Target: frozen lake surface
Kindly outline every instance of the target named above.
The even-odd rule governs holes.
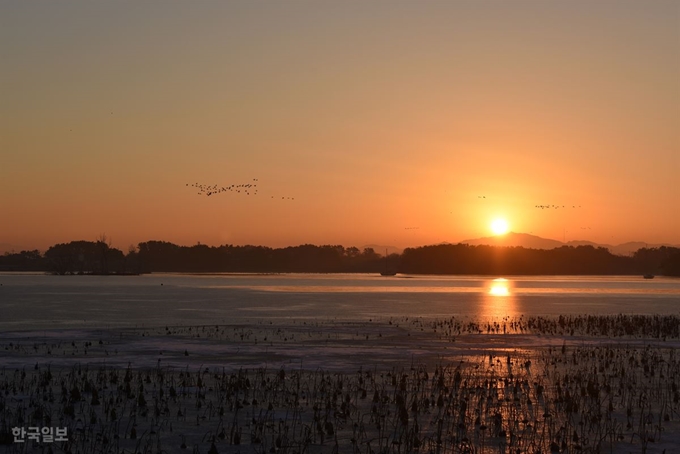
[[[380,452],[506,453],[513,452],[554,452],[674,453],[680,445],[680,398],[675,377],[680,376],[680,279],[631,277],[532,277],[320,275],[200,275],[160,274],[124,277],[0,274],[0,404],[5,408],[0,435],[0,453],[41,452],[45,445],[13,443],[7,428],[27,425],[68,427],[69,441],[54,452],[108,452],[333,453]],[[565,406],[564,389],[568,394],[580,410]],[[646,399],[643,408],[629,405]]]
[[[675,314],[680,307],[680,279],[662,278],[647,280],[637,276],[568,276],[528,277],[442,276],[398,275],[394,277],[348,274],[278,274],[266,275],[220,274],[209,275],[157,274],[137,276],[60,276],[0,273],[0,331],[63,328],[150,327],[168,325],[255,323],[259,321],[288,320],[337,320],[358,321],[395,316],[498,318],[506,316],[533,315],[554,316],[564,314]]]

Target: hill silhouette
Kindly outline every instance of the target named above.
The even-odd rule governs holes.
[[[564,242],[557,240],[544,238],[530,234],[510,232],[507,234],[460,241],[461,244],[475,245],[484,245],[504,247],[522,247],[532,249],[543,249],[548,250],[566,246],[578,247],[579,246],[591,246],[595,248],[604,248],[609,250],[613,254],[627,256],[634,254],[637,250],[645,248],[680,247],[680,245],[665,244],[651,244],[643,242],[628,242],[617,245],[603,244],[585,240],[575,240]]]
[[[523,233],[508,232],[507,234],[480,238],[462,241],[460,243],[474,246],[483,245],[502,247],[520,247],[532,249],[553,249],[559,247],[564,246],[564,243],[556,240],[542,238],[534,235]]]

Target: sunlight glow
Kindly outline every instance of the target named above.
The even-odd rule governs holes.
[[[517,313],[517,304],[515,297],[513,286],[513,281],[502,278],[497,278],[486,282],[485,287],[486,290],[483,302],[480,306],[480,311],[479,315],[482,319],[491,320],[499,320],[505,317],[514,317]]]
[[[497,219],[493,220],[490,226],[492,231],[495,235],[502,235],[508,232],[509,230],[509,226],[508,222],[504,219]]]
[[[493,281],[493,282],[489,291],[489,294],[495,296],[509,296],[510,294],[507,282],[505,279],[497,279]]]

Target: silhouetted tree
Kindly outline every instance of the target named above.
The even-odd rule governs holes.
[[[662,262],[661,267],[665,275],[672,276],[680,276],[680,249],[674,248],[668,248],[673,250],[669,254]]]
[[[29,251],[22,251],[18,253],[6,253],[0,257],[0,271],[45,271],[49,270],[47,262],[38,250],[33,250]]]
[[[606,248],[587,246],[565,246],[551,250],[529,249],[518,247],[499,247],[443,244],[404,249],[402,254],[389,254],[384,258],[369,247],[360,252],[356,247],[345,248],[339,245],[317,245],[306,244],[275,249],[269,247],[249,245],[242,246],[226,245],[215,247],[199,244],[192,246],[179,246],[169,242],[151,241],[140,243],[137,248],[130,246],[126,255],[110,246],[110,241],[103,235],[97,242],[77,241],[51,246],[42,257],[38,250],[0,256],[0,270],[51,270],[58,274],[98,274],[132,272],[365,272],[377,273],[386,270],[417,274],[547,275],[555,274],[642,274],[650,272],[680,275],[680,249],[664,247],[650,249],[644,248],[629,257],[613,255]]]
[[[108,274],[111,263],[117,271],[122,267],[124,256],[121,250],[110,248],[107,244],[100,241],[96,242],[82,241],[74,241],[69,243],[63,243],[52,246],[45,253],[45,258],[48,262],[51,270],[57,274]]]
[[[108,274],[109,272],[108,260],[109,250],[111,246],[111,239],[107,238],[106,234],[101,234],[96,243],[100,253],[100,270],[99,270],[101,274]]]

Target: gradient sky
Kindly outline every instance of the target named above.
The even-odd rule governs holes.
[[[356,245],[385,244],[403,247],[489,236],[489,223],[498,216],[508,220],[511,230],[550,238],[615,243],[634,241],[680,243],[680,50],[680,1],[504,1],[248,2],[65,2],[1,2],[0,12],[0,242],[18,248],[39,248],[76,239],[94,240],[105,232],[120,249],[153,238],[184,244],[255,244],[285,246],[303,243]],[[199,197],[186,183],[230,185],[250,182],[258,178],[258,196],[229,193]],[[580,205],[581,209],[539,210],[536,204]]]

